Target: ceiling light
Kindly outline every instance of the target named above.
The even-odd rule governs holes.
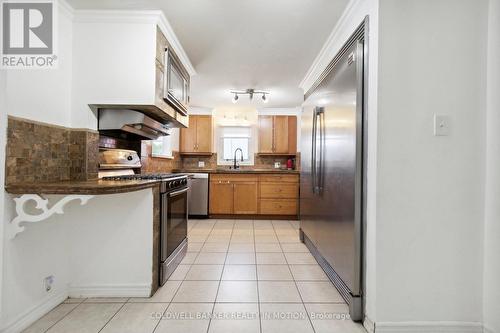
[[[239,100],[239,95],[248,95],[250,100],[251,101],[252,101],[255,94],[259,94],[263,95],[261,97],[264,103],[267,103],[269,97],[267,96],[269,93],[268,91],[251,89],[247,89],[243,90],[231,90],[230,93],[235,95],[234,96],[231,102],[235,103]]]

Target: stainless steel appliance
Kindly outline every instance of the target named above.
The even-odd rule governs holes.
[[[189,208],[189,217],[206,218],[208,217],[208,205],[209,183],[209,177],[208,173],[194,173],[189,175],[189,190],[188,194]]]
[[[167,48],[165,54],[165,69],[164,86],[164,100],[177,110],[180,114],[186,115],[189,102],[189,88],[190,82],[189,75],[183,68],[179,60],[170,48]]]
[[[301,237],[343,297],[349,305],[351,318],[357,321],[363,319],[363,264],[364,194],[365,180],[364,159],[366,110],[364,92],[367,47],[365,39],[367,25],[363,23],[354,33],[333,60],[319,80],[307,94],[302,113],[301,138],[302,142],[300,199]]]
[[[116,149],[101,149],[99,158],[102,163],[100,165],[99,177],[103,180],[156,180],[160,181],[160,224],[159,275],[159,284],[163,285],[179,264],[187,252],[188,197],[188,176],[184,174],[156,173],[154,174],[135,174],[134,168],[140,167],[140,160],[136,151]]]
[[[98,129],[100,133],[109,136],[127,139],[148,140],[154,140],[161,136],[165,136],[170,134],[169,124],[163,124],[151,118],[140,112],[126,109],[98,109]]]

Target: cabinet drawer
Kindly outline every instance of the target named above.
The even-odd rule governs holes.
[[[214,182],[218,182],[220,181],[225,182],[229,181],[230,182],[241,182],[239,181],[246,182],[257,182],[259,178],[255,175],[247,174],[211,174],[210,176],[210,180]]]
[[[289,174],[284,174],[286,175],[280,174],[263,174],[265,175],[260,175],[260,181],[263,182],[281,182],[294,183],[298,183],[299,181],[299,175]]]
[[[260,213],[266,215],[297,215],[297,200],[295,199],[288,200],[284,199],[260,199]]]
[[[298,198],[298,184],[290,183],[260,183],[260,198]]]

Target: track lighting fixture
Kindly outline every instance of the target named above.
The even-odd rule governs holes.
[[[269,99],[270,98],[266,95],[270,95],[268,91],[257,90],[253,89],[248,89],[244,90],[234,90],[230,91],[231,94],[235,94],[232,100],[233,103],[237,103],[238,99],[239,99],[239,95],[249,95],[249,99],[253,101],[253,96],[256,94],[261,94],[262,101],[265,103],[268,103]]]

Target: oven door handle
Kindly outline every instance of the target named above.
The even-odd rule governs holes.
[[[185,189],[180,190],[168,193],[168,196],[171,197],[179,195],[188,191],[189,188],[185,188]]]

